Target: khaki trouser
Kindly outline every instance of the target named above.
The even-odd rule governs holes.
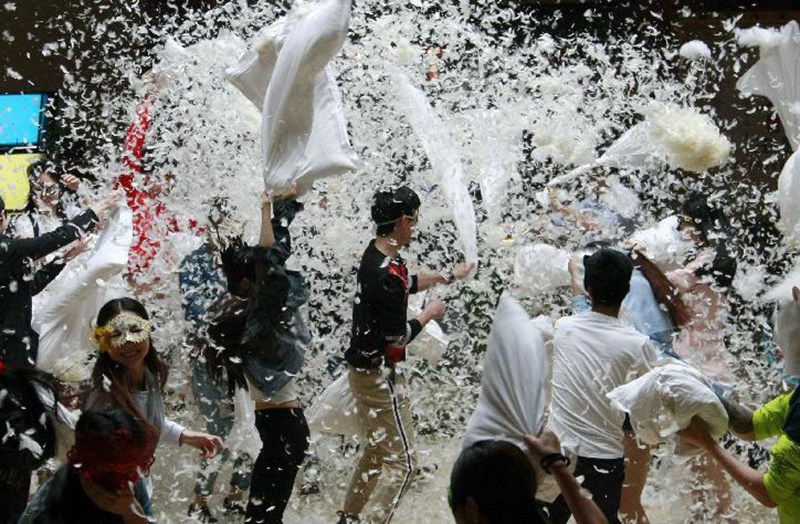
[[[361,370],[350,367],[348,378],[349,385],[356,400],[358,415],[365,432],[365,448],[351,479],[346,495],[344,513],[350,515],[360,515],[374,490],[372,506],[377,508],[376,515],[371,520],[388,524],[411,482],[416,468],[412,420],[405,379],[402,374],[389,369]]]

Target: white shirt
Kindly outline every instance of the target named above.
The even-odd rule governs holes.
[[[624,457],[623,434],[624,413],[612,406],[606,394],[615,388],[641,376],[653,367],[657,357],[648,337],[623,324],[616,318],[594,312],[586,312],[575,316],[562,318],[556,323],[554,333],[553,394],[550,427],[556,434],[565,448],[587,458],[615,459]]]

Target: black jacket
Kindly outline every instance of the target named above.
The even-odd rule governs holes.
[[[92,229],[97,221],[97,217],[92,210],[87,210],[54,231],[35,238],[25,239],[17,239],[4,235],[0,235],[0,359],[8,365],[35,364],[38,351],[38,335],[31,327],[32,305],[32,297],[44,289],[63,269],[64,263],[52,262],[34,272],[32,266],[34,261],[50,254],[78,239],[82,232]]]
[[[362,257],[357,279],[358,288],[353,309],[353,318],[350,344],[345,353],[345,357],[348,363],[357,368],[366,369],[378,367],[383,363],[387,346],[395,345],[402,346],[411,341],[421,331],[421,325],[415,320],[407,322],[408,295],[417,292],[417,276],[409,276],[404,260],[399,256],[392,260],[377,249],[373,239],[366,249]]]

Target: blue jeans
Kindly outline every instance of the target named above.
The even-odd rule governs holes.
[[[191,369],[193,378],[192,385],[193,394],[199,411],[205,422],[206,432],[225,438],[230,434],[234,423],[234,408],[233,401],[215,385],[208,374],[205,364],[194,358],[191,362]],[[241,453],[236,455],[234,462],[230,485],[241,491],[248,491],[250,484],[249,464],[251,461],[249,455]],[[195,488],[195,495],[208,496],[212,493],[218,475],[218,471],[209,460],[203,459]],[[228,460],[231,454],[230,450],[226,449],[221,456],[221,464]]]

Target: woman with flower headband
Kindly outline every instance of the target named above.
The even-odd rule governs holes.
[[[57,471],[55,475],[42,486],[33,498],[19,522],[23,524],[42,523],[55,524],[80,522],[103,523],[148,523],[143,508],[146,504],[134,487],[142,475],[146,475],[152,463],[157,437],[150,425],[142,424],[131,414],[120,408],[105,412],[86,411],[79,419],[75,429],[75,443],[68,453],[68,463]]]
[[[163,441],[175,445],[187,445],[200,450],[203,457],[212,458],[225,446],[220,437],[188,430],[168,418],[165,413],[162,391],[167,379],[168,367],[159,356],[151,342],[152,325],[147,312],[143,305],[135,299],[125,297],[109,301],[99,310],[91,339],[99,352],[92,374],[93,387],[85,397],[83,410],[108,410],[118,406],[153,428],[159,442]]]

